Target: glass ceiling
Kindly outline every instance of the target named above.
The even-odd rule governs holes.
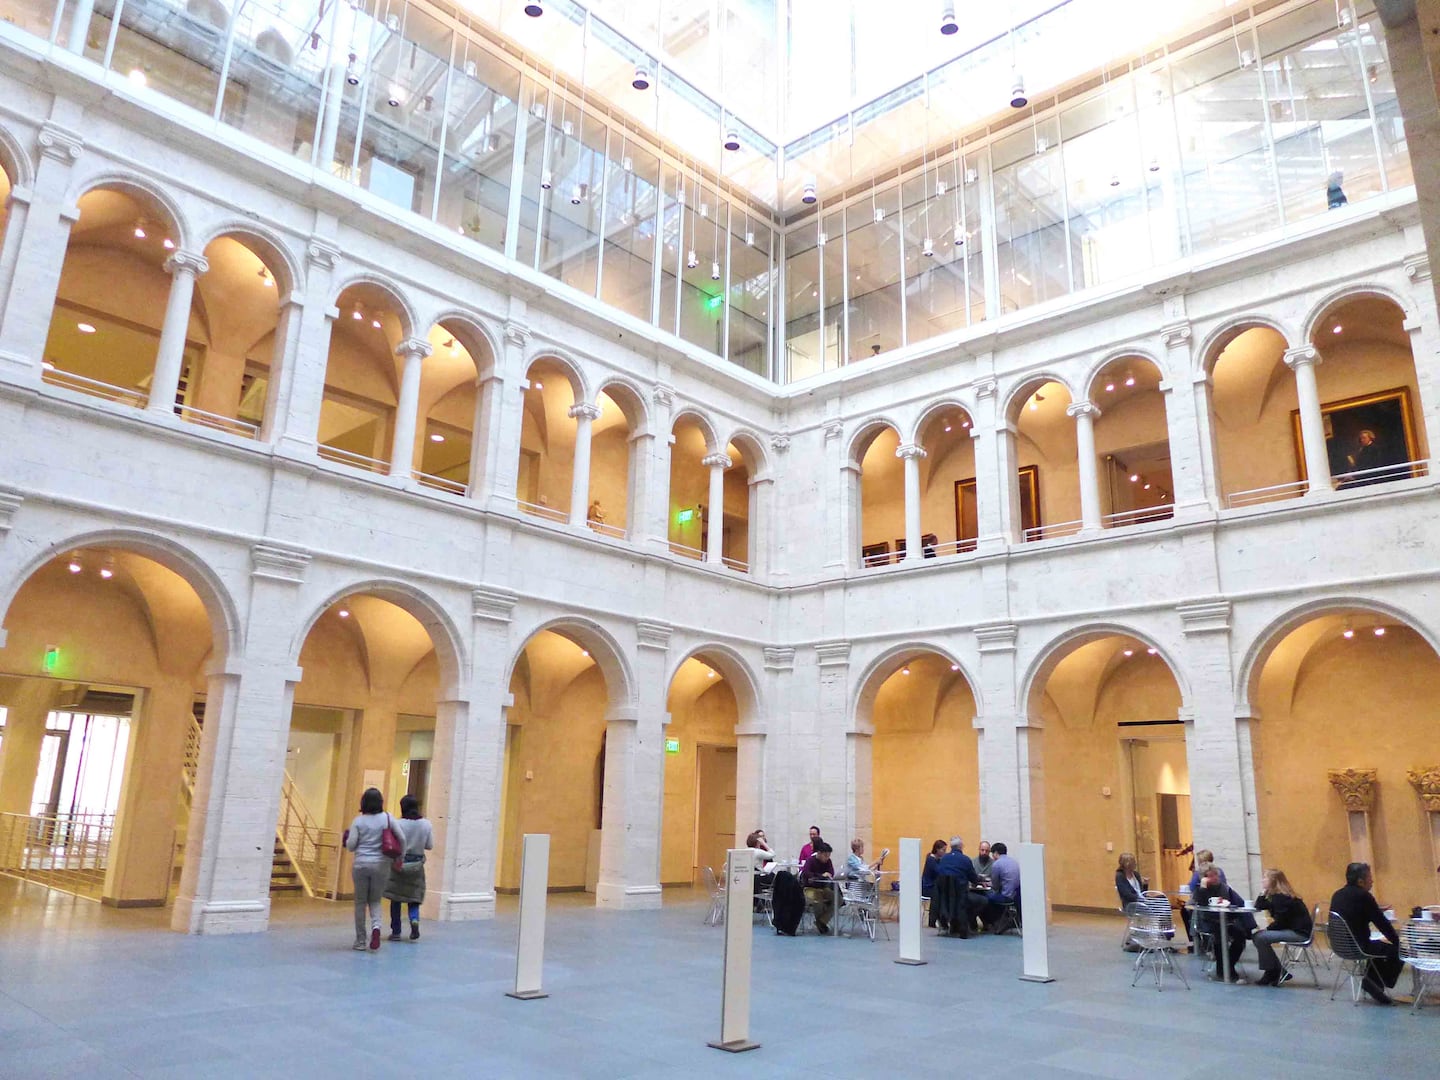
[[[1243,14],[1250,5],[1230,0],[1007,0],[987,4],[965,0],[544,0],[542,17],[528,17],[520,0],[458,0],[462,11],[554,72],[568,92],[588,94],[653,131],[678,155],[706,170],[714,170],[783,215],[800,207],[804,185],[813,178],[822,199],[935,152],[991,121],[1013,116],[1007,104],[1018,71],[1032,101],[1116,59],[1146,58],[1191,27]],[[942,12],[954,8],[960,16],[955,34],[940,33]],[[723,135],[732,130],[739,135],[740,151],[722,151]],[[638,66],[652,83],[644,92],[631,86]]]

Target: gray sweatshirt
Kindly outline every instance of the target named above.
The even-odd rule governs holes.
[[[372,865],[388,862],[381,849],[382,835],[385,828],[393,823],[396,827],[397,836],[403,835],[398,827],[399,821],[382,812],[378,814],[361,814],[356,816],[349,827],[346,843],[346,848],[355,853],[354,864],[359,865]]]

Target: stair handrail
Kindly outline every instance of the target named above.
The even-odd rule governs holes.
[[[340,847],[338,833],[320,825],[305,805],[292,776],[287,770],[283,774],[280,813],[276,834],[283,849],[294,867],[303,887],[310,896],[334,898],[335,888],[330,880]]]
[[[192,712],[190,716],[186,736],[183,759],[183,779],[186,792],[192,799],[197,779],[201,744],[203,735],[203,729],[197,716]]]

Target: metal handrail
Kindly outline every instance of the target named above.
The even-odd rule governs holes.
[[[1411,461],[1333,475],[1332,480],[1337,488],[1346,489],[1405,479],[1429,476],[1429,462],[1427,458]]]
[[[469,491],[467,484],[444,477],[415,470],[412,475],[421,485],[463,496]]]
[[[592,519],[587,522],[588,527],[599,534],[622,540],[627,538],[627,533],[626,529]]]
[[[669,549],[671,553],[698,561],[704,561],[705,553],[699,549],[678,543],[679,542],[669,541]]]
[[[144,408],[148,404],[149,392],[134,388],[124,387],[79,375],[53,366],[47,361],[42,371],[42,380],[47,383],[105,399]]]
[[[334,898],[337,890],[335,876],[338,869],[340,842],[339,834],[318,824],[305,806],[287,770],[283,775],[280,813],[276,835],[295,869],[303,887],[310,896]]]
[[[229,433],[254,438],[258,435],[259,425],[251,422],[210,412],[186,405],[176,406],[176,412],[183,420]]]
[[[722,556],[722,563],[728,568],[743,573],[749,573],[750,566],[747,561]]]
[[[516,498],[516,507],[528,515],[562,523],[568,522],[569,518],[568,512],[559,510],[553,507],[527,502]]]
[[[1234,492],[1226,495],[1226,508],[1235,508],[1273,501],[1278,501],[1303,496],[1309,489],[1309,484],[1305,481],[1293,481],[1280,484]]]
[[[58,814],[48,815],[0,813],[0,872],[86,899],[100,900],[103,892],[114,825],[114,814]]]
[[[968,538],[951,542],[922,545],[922,557],[926,558],[971,553],[978,549],[978,539]]]
[[[1044,524],[1022,531],[1022,542],[1031,542],[1071,536],[1079,533],[1083,526],[1083,522],[1079,520],[1050,524]]]
[[[324,459],[374,473],[383,474],[389,471],[389,463],[360,454],[322,444],[317,447],[318,456]]]
[[[1101,519],[1108,528],[1117,528],[1169,519],[1175,515],[1173,506],[1165,505],[1118,512],[1106,515]]]

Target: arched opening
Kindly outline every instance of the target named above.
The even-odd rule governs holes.
[[[667,700],[670,721],[665,731],[664,794],[661,846],[661,885],[686,885],[700,882],[702,868],[709,866],[723,879],[726,851],[737,844],[754,825],[744,827],[737,819],[738,751],[736,729],[740,721],[735,691],[720,669],[720,662],[702,652],[682,661],[671,680]]]
[[[1029,716],[1042,724],[1043,794],[1032,789],[1032,801],[1044,803],[1032,816],[1050,853],[1048,886],[1054,903],[1112,910],[1117,903],[1112,877],[1119,852],[1133,852],[1152,887],[1173,893],[1189,879],[1192,832],[1186,732],[1180,716],[1181,692],[1171,668],[1154,646],[1120,632],[1080,636],[1056,649],[1040,669],[1029,694]]]
[[[193,350],[187,348],[187,366],[182,369],[179,414],[187,420],[248,437],[257,437],[264,422],[268,389],[280,346],[282,299],[287,285],[283,262],[263,245],[245,236],[225,235],[213,239],[203,251],[208,268],[196,279],[191,329],[198,331]]]
[[[970,414],[958,405],[948,405],[935,408],[920,426],[917,441],[927,454],[920,463],[922,552],[925,558],[975,551],[979,532],[973,424]]]
[[[1068,387],[1052,379],[1025,388],[1013,399],[1009,418],[1015,433],[1017,519],[1021,540],[1026,542],[1072,535],[1081,529],[1080,486],[1076,422],[1067,412],[1072,402]]]
[[[877,424],[861,433],[853,445],[852,465],[856,470],[858,535],[860,539],[859,562],[860,567],[874,567],[901,561],[905,554],[905,512],[903,463],[896,453],[900,442],[898,430],[887,424]]]
[[[144,407],[149,399],[172,280],[165,266],[178,244],[178,230],[158,201],[136,189],[101,186],[88,191],[78,199],[80,215],[70,229],[60,281],[48,331],[43,364],[45,382],[126,404]],[[203,316],[197,318],[193,307],[185,338],[181,380],[176,405],[185,405],[185,369],[194,370],[206,331]]]
[[[530,386],[524,391],[522,424],[516,491],[517,505],[522,512],[556,521],[566,522],[570,516],[577,424],[571,413],[578,397],[570,370],[553,358],[541,358],[532,363],[525,376]]]
[[[1303,458],[1298,427],[1293,420],[1298,408],[1295,381],[1284,362],[1287,340],[1271,326],[1255,325],[1236,329],[1216,343],[1209,356],[1211,409],[1218,486],[1223,505],[1232,507],[1300,496],[1306,488],[1299,475]]]
[[[724,470],[723,485],[722,561],[728,568],[742,572],[750,572],[754,555],[753,528],[758,516],[756,478],[764,464],[758,445],[748,437],[738,437],[727,444],[726,455],[730,463]],[[708,526],[709,512],[707,507],[706,521]]]
[[[1440,658],[1426,637],[1393,615],[1360,606],[1339,606],[1279,627],[1264,646],[1250,680],[1249,699],[1257,719],[1251,725],[1260,844],[1265,866],[1281,867],[1308,903],[1323,902],[1342,882],[1344,863],[1354,860],[1371,862],[1378,882],[1377,896],[1399,909],[1437,901],[1435,827],[1410,779],[1412,770],[1427,770],[1436,764],[1434,715],[1440,704]],[[1329,777],[1331,770],[1375,769],[1374,803],[1362,822],[1349,812]]]
[[[446,810],[430,803],[432,780],[448,763],[435,760],[438,703],[444,688],[438,654],[430,632],[413,611],[372,592],[356,592],[331,602],[310,628],[300,651],[301,680],[294,688],[278,822],[272,893],[285,891],[332,897],[350,894],[349,861],[340,848],[341,833],[356,814],[363,790],[374,786],[384,794],[386,810],[399,817],[399,798],[413,794],[428,817]],[[433,889],[437,883],[433,869],[428,884]]]
[[[685,413],[676,419],[671,429],[668,537],[670,552],[698,560],[704,559],[708,543],[707,529],[710,498],[710,466],[705,464],[715,437],[696,415]]]
[[[512,672],[509,688],[514,702],[507,710],[497,891],[519,891],[523,837],[527,833],[548,833],[551,838],[549,881],[551,889],[594,892],[599,878],[601,832],[604,810],[606,736],[610,695],[604,675],[591,648],[566,629],[542,630],[527,641]]]
[[[473,437],[478,381],[482,370],[488,370],[493,361],[487,343],[472,329],[452,320],[443,320],[430,328],[426,337],[433,350],[423,365],[419,399],[421,423],[417,425],[416,474],[421,485],[464,495],[470,488],[474,454]]]
[[[116,547],[88,547],[64,552],[42,565],[19,589],[5,616],[6,639],[0,661],[0,904],[45,902],[47,888],[125,908],[165,906],[173,900],[185,860],[197,853],[187,837],[195,789],[210,666],[226,643],[214,641],[215,619],[194,587],[177,572],[144,555]]]
[[[926,852],[933,841],[961,834],[972,854],[979,839],[980,815],[979,744],[973,721],[978,711],[973,690],[958,664],[938,652],[913,650],[892,658],[874,673],[861,693],[861,727],[867,708],[873,730],[870,741],[872,788],[873,851],[867,857],[873,862],[886,847],[897,857],[900,836],[920,837]],[[886,866],[899,868],[897,858]]]
[[[9,223],[9,199],[14,185],[9,168],[4,158],[3,152],[0,152],[0,250],[3,250],[3,243]]]
[[[372,472],[388,473],[396,423],[401,371],[396,349],[409,332],[400,302],[390,290],[368,281],[344,288],[336,303],[338,314],[332,324],[317,439],[319,455],[325,459]]]
[[[1173,517],[1173,485],[1164,395],[1160,388],[1162,374],[1152,362],[1139,356],[1119,357],[1103,366],[1092,381],[1089,398],[1101,411],[1094,428],[1102,516],[1106,526],[1114,528]]]
[[[591,529],[603,534],[619,538],[627,537],[631,514],[630,503],[635,484],[636,459],[633,450],[634,437],[644,428],[643,408],[635,392],[623,384],[613,383],[600,391],[595,401],[601,413],[592,423],[589,486],[590,502],[586,509],[586,522]]]
[[[1428,473],[1428,455],[1413,353],[1403,310],[1390,299],[1377,296],[1356,296],[1332,305],[1316,322],[1310,342],[1324,359],[1315,370],[1332,482],[1340,490],[1390,482]]]

